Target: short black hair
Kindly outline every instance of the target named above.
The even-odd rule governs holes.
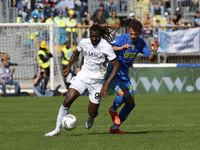
[[[100,31],[101,29],[101,27],[97,24],[93,24],[90,29],[90,30],[95,31]]]

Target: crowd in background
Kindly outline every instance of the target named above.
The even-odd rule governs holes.
[[[60,44],[62,45],[66,43],[66,41],[71,39],[71,34],[73,34],[73,39],[76,39],[77,39],[77,31],[76,27],[90,27],[94,22],[102,26],[111,26],[116,28],[115,36],[120,36],[119,29],[121,27],[127,27],[131,20],[135,19],[136,17],[134,12],[131,12],[124,18],[120,16],[119,18],[117,14],[123,12],[127,12],[127,0],[97,0],[97,9],[92,13],[88,11],[88,4],[92,0],[35,0],[34,4],[28,7],[29,0],[13,0],[13,6],[17,7],[19,11],[18,22],[24,22],[35,23],[39,22],[54,23],[60,28],[56,30],[57,35],[56,40],[56,44]],[[149,0],[149,10],[144,12],[144,16],[140,20],[143,26],[143,30],[142,37],[149,47],[152,39],[157,40],[158,38],[158,28],[165,28],[166,31],[175,31],[179,29],[184,26],[186,28],[191,26],[191,23],[186,22],[182,23],[181,21],[182,13],[180,7],[177,7],[173,15],[168,15],[167,19],[165,14],[171,13],[170,9],[171,1],[169,0]],[[190,7],[196,8],[196,16],[194,16],[194,26],[200,26],[200,14],[198,9],[199,7],[199,1],[193,0],[178,0],[179,6],[187,6],[190,2]],[[85,37],[89,37],[88,29],[86,29],[82,36]],[[156,18],[155,12],[160,12],[161,18]],[[72,44],[77,45],[77,41],[74,40]],[[172,19],[168,16],[173,16]],[[43,33],[39,36],[42,37]],[[43,40],[41,37],[41,41]]]
[[[59,26],[59,29],[55,30],[58,35],[56,44],[66,45],[61,49],[62,55],[62,66],[66,67],[71,56],[73,51],[70,46],[71,32],[75,40],[77,36],[76,28],[72,28],[79,26],[86,27],[83,37],[89,37],[89,31],[87,28],[91,26],[96,23],[102,26],[111,26],[117,29],[121,27],[127,27],[130,22],[136,18],[135,13],[131,12],[127,15],[125,20],[117,15],[120,12],[127,11],[127,0],[98,0],[98,8],[93,12],[95,13],[88,12],[88,4],[91,0],[36,0],[31,2],[35,2],[30,4],[30,1],[31,0],[12,0],[12,6],[18,8],[18,17],[17,22],[40,23],[53,23]],[[176,8],[176,10],[172,18],[168,17],[166,19],[166,12],[168,12],[170,7],[170,0],[149,0],[149,10],[144,12],[144,16],[140,20],[143,26],[143,31],[141,36],[149,47],[153,37],[156,41],[158,38],[158,28],[166,27],[165,28],[166,31],[176,31],[181,26],[187,27],[192,26],[188,23],[181,23],[181,13],[180,8]],[[48,81],[49,71],[47,70],[43,70],[42,67],[39,73],[35,75],[34,80],[34,93],[37,93],[39,97],[40,94],[46,90],[48,91],[48,96],[51,96],[55,93],[49,92],[46,87]],[[200,26],[200,13],[198,9],[196,9],[196,16],[194,16],[194,26]],[[48,40],[44,39],[40,31],[40,43],[41,41],[39,53],[43,50],[42,43],[45,40],[45,51],[46,49],[46,44],[49,45]],[[191,0],[196,8],[200,7],[199,6],[199,1]],[[156,18],[155,11],[158,10],[161,15],[160,19]],[[43,56],[45,59],[46,53],[42,52],[41,54],[41,61],[43,61]],[[180,1],[181,5],[185,5],[184,0]],[[167,22],[164,26],[160,23],[163,21]],[[76,39],[73,43],[73,44],[77,45]],[[65,82],[67,88],[69,83]],[[34,31],[30,35],[35,35]],[[68,81],[65,77],[63,81]],[[120,35],[117,31],[116,36]],[[47,34],[49,34],[48,31],[47,29]],[[38,53],[38,58],[40,58],[39,55]],[[16,93],[18,91],[16,88]],[[5,94],[5,88],[4,91]]]
[[[69,10],[73,10],[74,14],[73,18],[74,17],[77,21],[78,26],[79,25],[83,25],[83,23],[89,12],[88,11],[88,3],[92,2],[90,1],[92,0],[32,0],[34,1],[26,0],[12,0],[12,6],[18,8],[18,16],[21,18],[17,20],[19,21],[17,22],[27,22],[32,19],[34,14],[36,14],[39,22],[44,22],[53,15],[55,17],[59,15],[58,11],[62,10],[63,12],[63,17],[68,18],[69,16]],[[125,18],[117,18],[117,13],[127,11],[127,0],[99,0],[97,1],[99,8],[92,14],[91,15],[90,13],[92,21],[101,23],[103,25],[110,25],[112,24],[108,21],[113,22],[112,18],[113,20],[112,12],[115,12],[115,16],[118,21],[120,22],[120,26],[127,26],[126,21],[122,20]],[[170,13],[170,0],[149,0],[149,10],[151,14],[152,20],[156,22],[155,11],[159,11],[164,21],[166,20],[166,16],[165,18],[166,13]],[[190,5],[198,11],[199,5],[199,1],[197,0],[179,0],[179,6],[184,6],[190,3]],[[179,7],[174,14],[178,14],[178,18],[182,17],[181,16],[181,12]],[[193,17],[197,18],[199,17],[195,16]],[[180,11],[180,14],[177,13]],[[128,13],[126,17],[129,15]],[[197,25],[196,22],[195,25]]]

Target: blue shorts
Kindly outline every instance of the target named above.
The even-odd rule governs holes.
[[[110,88],[114,91],[115,91],[116,94],[118,90],[124,87],[125,88],[126,88],[130,95],[134,94],[133,86],[132,85],[130,81],[131,80],[123,80],[119,78],[117,78],[115,77],[112,82],[111,81]]]

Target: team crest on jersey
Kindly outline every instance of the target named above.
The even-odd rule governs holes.
[[[113,44],[117,42],[114,40],[110,43]]]

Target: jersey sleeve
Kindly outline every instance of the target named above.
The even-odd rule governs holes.
[[[123,36],[120,36],[118,37],[114,40],[111,42],[110,41],[111,46],[117,46],[118,47],[123,46],[121,43],[121,42],[123,38]]]
[[[108,60],[111,61],[115,59],[116,57],[116,55],[111,45],[108,45],[107,47],[107,51],[106,52]]]
[[[83,41],[84,40],[81,40],[78,45],[77,48],[78,51],[81,52],[83,51],[82,45]]]
[[[143,46],[141,52],[146,58],[150,55],[151,55],[152,52],[151,52],[146,44],[142,38],[141,41],[141,42]]]

